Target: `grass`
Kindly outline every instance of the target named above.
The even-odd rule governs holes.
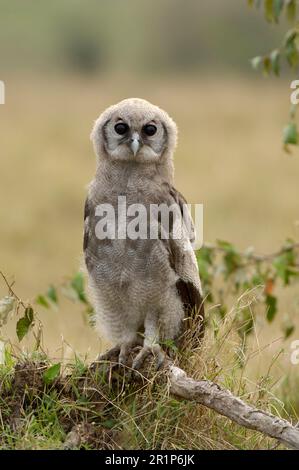
[[[77,356],[73,361],[64,363],[62,371],[49,374],[49,370],[53,371],[50,360],[41,349],[32,353],[22,354],[7,343],[3,363],[0,367],[0,449],[9,449],[149,449],[266,449],[283,447],[264,435],[241,427],[227,419],[202,406],[176,398],[169,393],[168,382],[163,372],[146,373],[143,380],[133,380],[120,368],[110,369],[110,365],[92,366]],[[252,341],[246,354],[246,361],[240,362],[238,352],[241,346],[241,340],[236,325],[238,310],[234,308],[220,326],[216,336],[210,327],[200,349],[190,350],[187,336],[184,352],[179,359],[180,366],[195,378],[204,378],[214,381],[249,403],[262,409],[296,422],[299,412],[295,388],[287,386],[286,377],[277,381],[270,370],[255,383],[249,381],[247,372],[251,365],[249,360],[256,352],[256,344]]]

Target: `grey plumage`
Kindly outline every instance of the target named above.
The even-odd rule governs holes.
[[[96,207],[100,204],[110,203],[118,214],[118,196],[126,196],[127,205],[139,203],[144,205],[149,213],[151,204],[165,203],[169,206],[176,202],[181,209],[185,201],[183,197],[173,186],[173,153],[176,145],[177,131],[175,123],[164,111],[146,101],[134,98],[123,101],[107,109],[96,121],[91,136],[97,158],[97,166],[95,178],[90,184],[85,207],[84,224],[84,254],[89,277],[89,287],[95,311],[96,325],[101,332],[120,347],[120,361],[125,362],[128,349],[137,342],[143,343],[143,348],[133,366],[137,367],[140,362],[148,352],[153,352],[161,358],[160,341],[176,339],[182,331],[183,320],[191,309],[198,309],[203,317],[202,295],[196,260],[192,249],[183,249],[192,242],[193,232],[185,231],[182,239],[107,239],[99,240],[95,234],[98,219],[95,215]],[[116,133],[117,123],[122,125],[119,129],[123,134]]]

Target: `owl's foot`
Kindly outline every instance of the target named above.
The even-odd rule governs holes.
[[[127,342],[122,343],[120,347],[120,350],[118,358],[118,362],[122,365],[127,366],[131,364],[133,352],[135,347],[139,346],[140,347],[143,343],[143,338],[142,338],[138,336],[131,340]]]
[[[117,362],[117,359],[120,353],[121,347],[118,345],[109,350],[105,353],[98,356],[97,361],[102,361]]]
[[[132,369],[139,371],[141,368],[146,358],[150,355],[154,356],[156,370],[157,370],[163,365],[165,358],[165,354],[159,344],[153,344],[155,345],[147,346],[149,345],[143,346],[143,347],[139,352],[133,361],[132,365]]]

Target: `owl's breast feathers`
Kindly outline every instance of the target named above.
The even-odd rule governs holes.
[[[194,240],[194,229],[190,214],[188,212],[189,221],[187,221],[188,231],[185,235],[185,240],[179,240],[171,237],[168,239],[160,239],[157,243],[162,243],[168,254],[168,261],[169,269],[173,271],[176,284],[177,291],[185,310],[186,317],[190,317],[195,314],[201,319],[197,324],[197,330],[193,333],[199,338],[203,335],[204,329],[204,308],[203,299],[196,258],[191,246]],[[90,276],[94,268],[99,262],[99,241],[96,236],[95,231],[96,222],[95,209],[97,204],[101,199],[97,193],[96,199],[92,193],[86,198],[84,213],[84,236],[83,247],[85,258],[85,262]],[[165,203],[170,206],[175,203],[179,206],[180,210],[183,216],[183,207],[187,203],[182,194],[166,181],[159,185],[154,185],[155,189],[152,195],[153,202]],[[134,193],[139,195],[137,203],[141,203],[140,195],[144,194],[146,199],[143,203],[147,206],[151,197],[149,187],[145,190],[141,187],[141,191]],[[150,251],[144,251],[144,256],[150,255]],[[189,249],[185,250],[186,244],[186,240],[189,245]],[[115,264],[113,263],[110,268],[115,270]],[[107,243],[113,244],[113,240],[108,240]],[[105,194],[105,202],[107,202],[107,194]],[[103,250],[106,244],[102,242]],[[144,262],[143,266],[146,266],[146,259]],[[156,270],[160,269],[157,265]],[[138,240],[135,240],[137,246]]]

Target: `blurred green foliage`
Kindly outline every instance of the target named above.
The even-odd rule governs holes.
[[[216,305],[216,311],[221,320],[225,317],[229,309],[229,300],[231,295],[240,295],[239,300],[243,304],[239,312],[238,332],[245,340],[247,335],[253,331],[253,324],[258,314],[263,314],[269,323],[273,321],[278,313],[282,313],[283,309],[277,294],[277,289],[280,285],[284,287],[291,285],[299,280],[299,244],[291,240],[286,240],[285,244],[275,253],[267,255],[258,255],[249,247],[245,252],[241,252],[231,243],[226,241],[218,240],[216,245],[207,244],[197,251],[197,256],[199,271],[203,283],[206,306],[210,303]],[[293,333],[295,326],[287,314],[281,325],[285,340]],[[254,293],[251,301],[246,303],[242,297],[244,293],[250,294]]]
[[[284,34],[284,38],[279,47],[277,47],[264,55],[254,57],[251,62],[253,68],[262,70],[265,76],[272,74],[279,76],[281,72],[282,65],[286,65],[295,72],[298,72],[299,58],[299,43],[298,6],[296,0],[247,0],[248,5],[251,7],[255,6],[259,9],[263,8],[264,16],[268,23],[279,24],[285,17],[288,23],[287,31]],[[295,122],[297,104],[292,103],[289,115],[289,121],[283,130],[283,142],[285,151],[289,152],[289,145],[299,145],[299,134],[296,121]]]
[[[85,2],[78,0],[52,0],[51,2],[28,0],[21,2],[17,0],[0,0],[0,57],[2,70],[56,71],[60,72],[67,69],[89,73],[96,73],[110,69],[119,69],[129,71],[160,73],[173,70],[188,73],[193,70],[211,68],[250,72],[247,59],[261,49],[266,52],[279,38],[278,28],[266,29],[258,12],[254,10],[248,13],[245,2],[232,0],[216,0],[212,1],[204,0],[153,0],[149,2],[142,0],[89,0]]]

